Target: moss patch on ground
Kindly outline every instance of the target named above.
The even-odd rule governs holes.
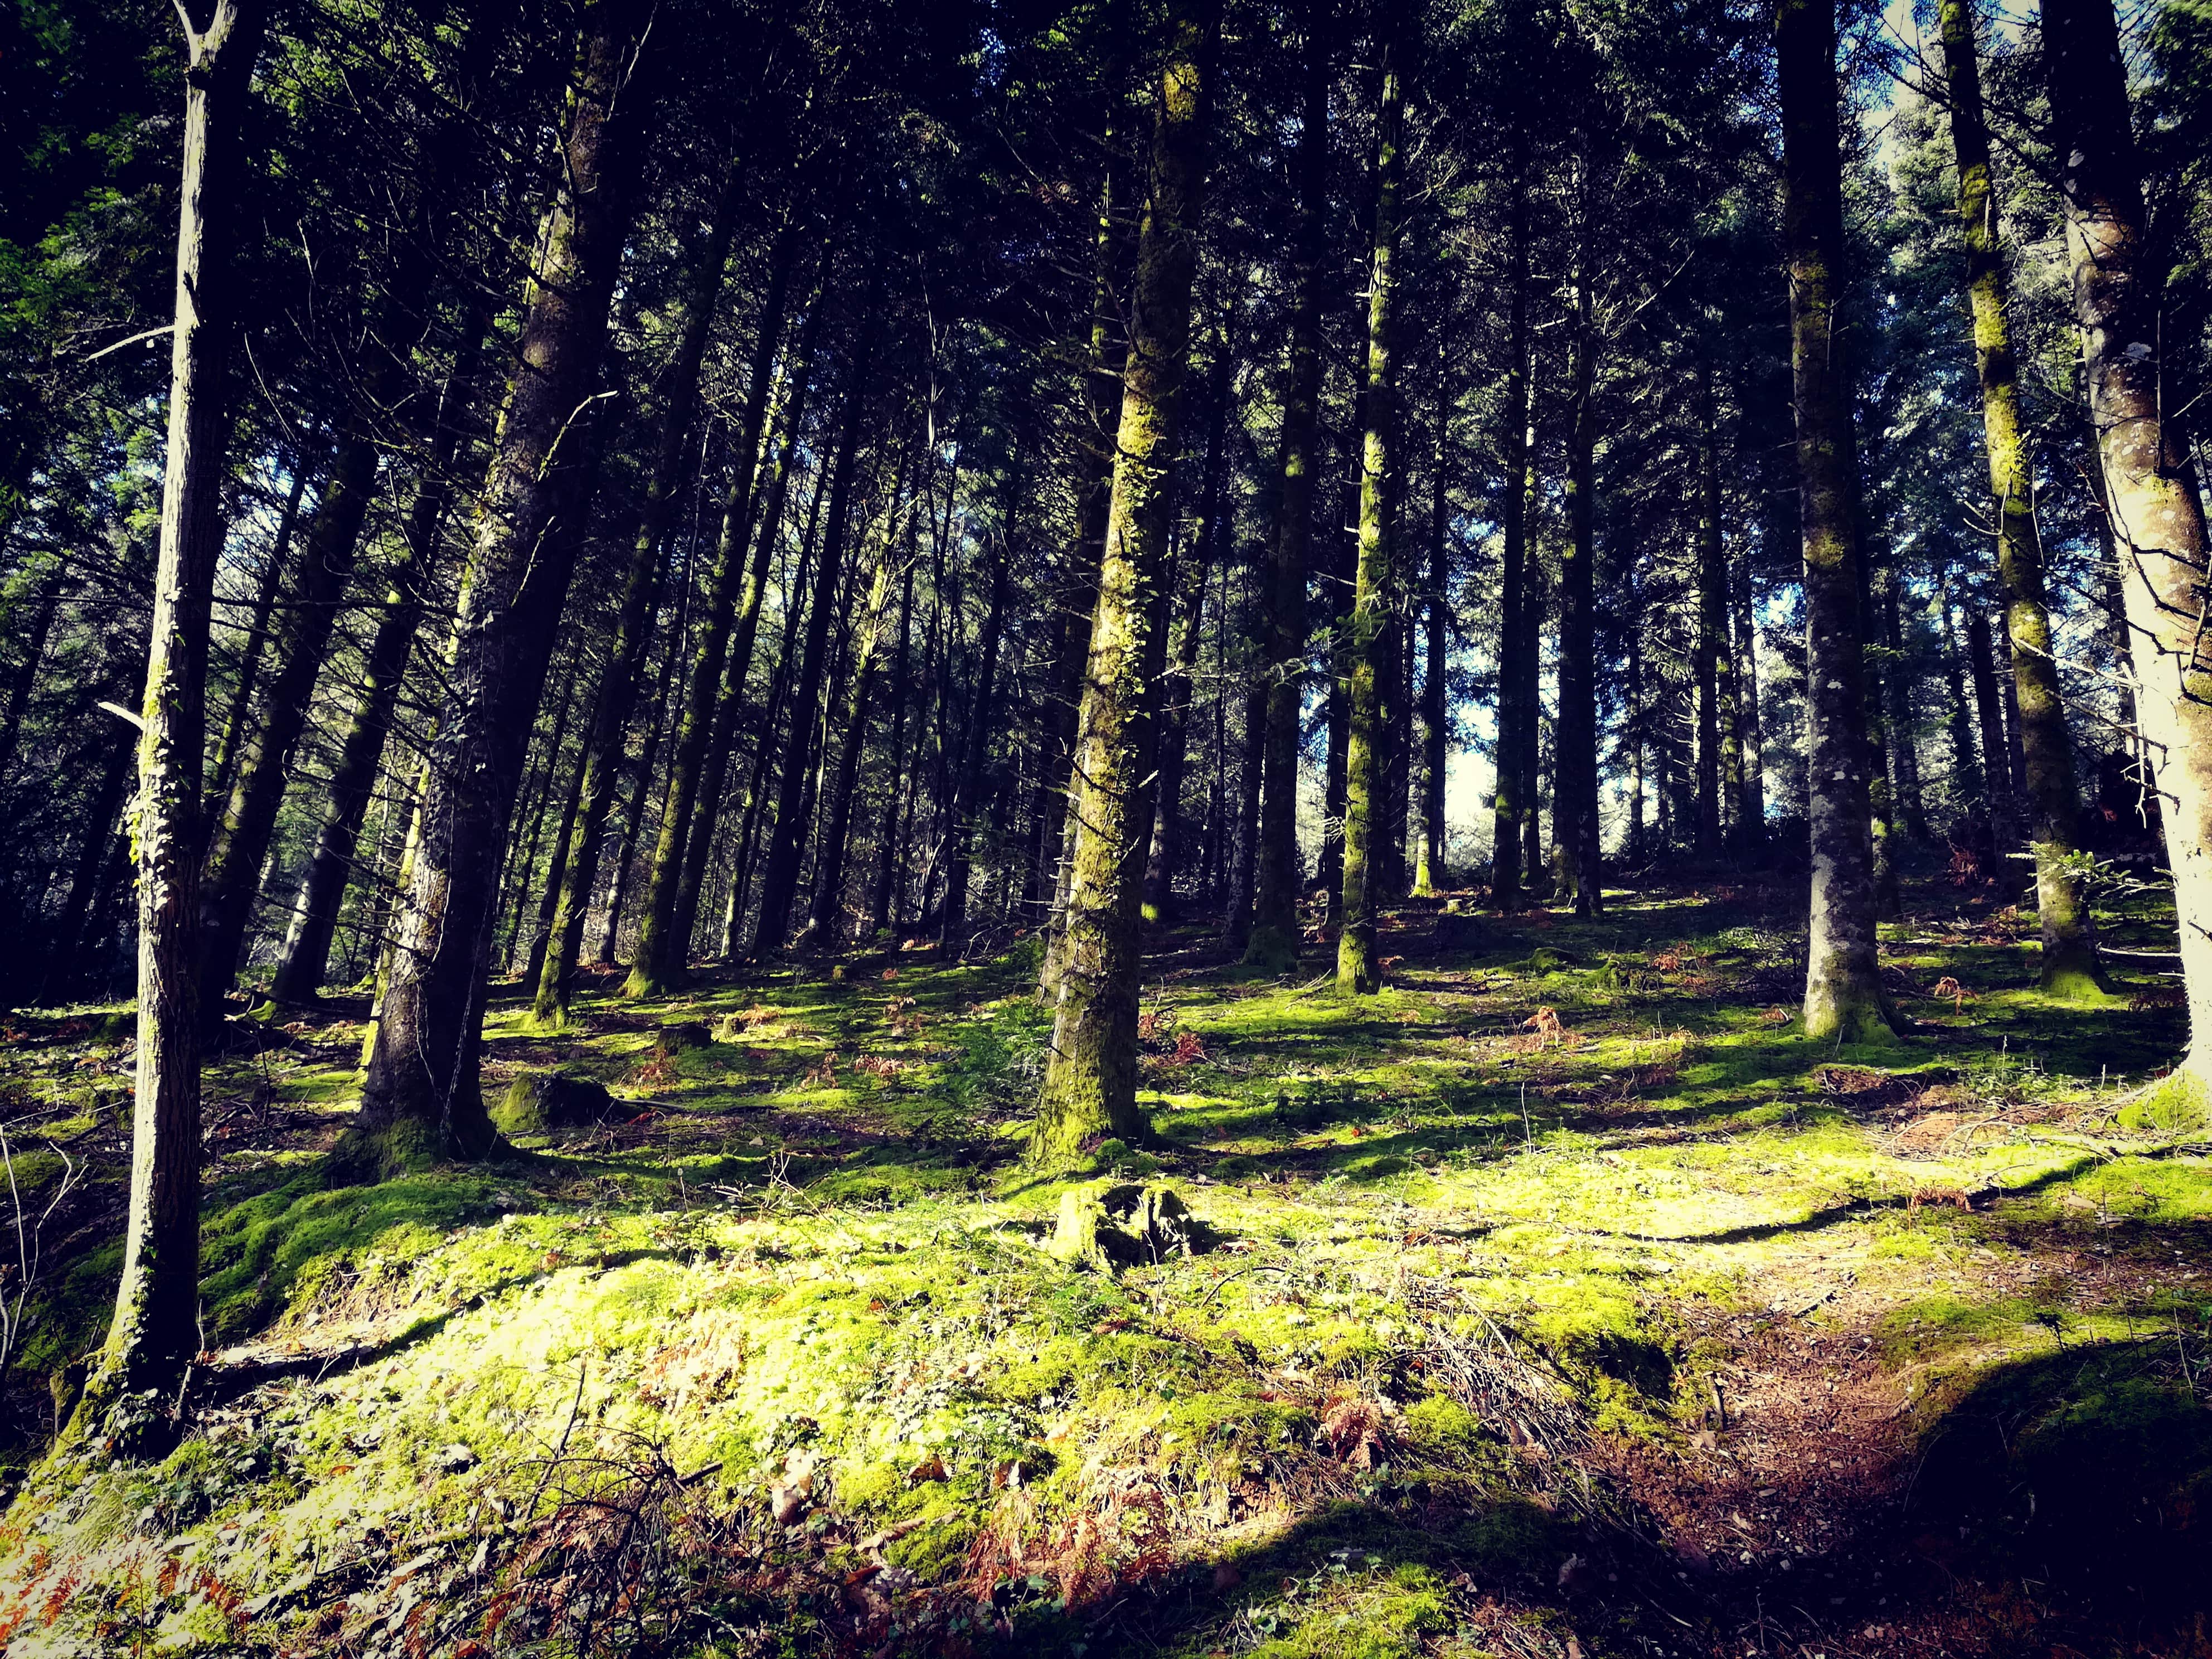
[[[1476,951],[1431,951],[1426,910],[1386,917],[1387,988],[1356,1002],[1328,993],[1319,948],[1280,976],[1220,958],[1198,932],[1160,935],[1146,987],[1143,1087],[1154,1140],[1098,1147],[1091,1175],[1170,1185],[1205,1224],[1203,1248],[1115,1270],[1048,1249],[1062,1191],[1018,1163],[1048,1034],[1023,957],[963,965],[886,952],[732,972],[646,1006],[586,994],[567,1032],[537,1034],[514,994],[494,1000],[484,1087],[557,1069],[605,1085],[611,1111],[519,1138],[489,1163],[347,1186],[320,1156],[346,1121],[360,1026],[334,1010],[211,1067],[202,1315],[210,1349],[173,1448],[149,1462],[98,1437],[42,1466],[50,1381],[99,1338],[113,1269],[128,1093],[112,1009],[16,1015],[2,1077],[19,1186],[33,1203],[70,1187],[9,1385],[19,1486],[0,1540],[0,1624],[14,1652],[380,1650],[1395,1654],[1731,1652],[1764,1635],[1856,1654],[1917,1640],[1991,1652],[2027,1613],[2088,1652],[2103,1630],[2186,1630],[2203,1596],[2212,1329],[2212,1165],[2188,1115],[2142,1109],[2141,1088],[2186,1036],[2169,1007],[2069,1006],[2034,989],[2033,928],[1934,888],[1883,941],[1893,993],[1917,1024],[1902,1045],[1862,1056],[1796,1036],[1796,889],[1740,884],[1618,894],[1596,923],[1540,911],[1491,921]],[[696,1021],[714,1040],[672,1048],[659,1028]]]

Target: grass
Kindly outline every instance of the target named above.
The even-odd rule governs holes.
[[[299,1021],[291,1047],[213,1069],[202,1297],[213,1366],[174,1449],[149,1462],[94,1441],[67,1463],[36,1463],[46,1377],[99,1340],[122,1188],[119,1054],[102,1011],[16,1016],[3,1081],[20,1181],[34,1194],[59,1178],[50,1140],[89,1167],[10,1387],[21,1482],[0,1538],[0,1617],[16,1652],[527,1650],[1358,1655],[1803,1651],[2005,1651],[2022,1628],[2099,1653],[2163,1631],[2180,1652],[2204,1607],[2212,1449],[2198,1369],[2212,1352],[2212,1169],[2191,1119],[2130,1115],[2131,1094],[2184,1043],[2178,1009],[2068,1006],[2033,990],[2033,926],[1936,888],[1883,945],[1913,1035],[1876,1057],[1794,1036],[1795,890],[1740,885],[1618,894],[1601,922],[1540,913],[1493,922],[1480,953],[1431,954],[1422,910],[1388,919],[1389,988],[1355,1003],[1318,984],[1320,954],[1277,979],[1219,960],[1196,934],[1161,936],[1146,988],[1147,1144],[1099,1147],[1096,1170],[1173,1185],[1212,1229],[1212,1249],[1109,1273],[1047,1250],[1060,1192],[1018,1163],[1047,1035],[1023,958],[965,965],[881,954],[718,978],[644,1006],[586,994],[567,1033],[532,1034],[514,994],[494,1000],[485,1088],[555,1066],[605,1083],[620,1109],[594,1127],[524,1137],[490,1164],[345,1187],[319,1158],[347,1117],[359,1029],[339,1018]],[[657,1028],[693,1020],[723,1040],[659,1056]]]

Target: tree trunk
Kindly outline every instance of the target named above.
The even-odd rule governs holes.
[[[360,1122],[386,1169],[431,1152],[479,1157],[497,1143],[478,1088],[480,1020],[499,870],[523,758],[514,734],[528,722],[541,696],[576,547],[565,520],[577,511],[583,481],[574,476],[583,447],[568,430],[592,395],[608,332],[610,301],[633,207],[628,154],[636,149],[630,129],[651,119],[652,98],[629,75],[641,19],[626,9],[599,0],[585,12],[564,148],[563,185],[549,224],[478,515],[447,669],[447,691],[428,762],[402,912],[369,1044]]]
[[[1246,960],[1281,971],[1295,965],[1298,939],[1297,911],[1304,872],[1297,842],[1297,804],[1308,627],[1308,568],[1312,532],[1317,410],[1321,380],[1321,319],[1327,247],[1328,113],[1333,63],[1323,33],[1329,9],[1324,0],[1308,7],[1301,133],[1295,159],[1299,198],[1291,244],[1289,354],[1281,415],[1279,499],[1267,593],[1266,722],[1255,899]]]
[[[1449,879],[1446,869],[1446,775],[1449,745],[1446,687],[1449,610],[1448,537],[1450,398],[1448,383],[1440,383],[1435,449],[1432,460],[1429,569],[1425,595],[1425,676],[1422,702],[1424,745],[1421,836],[1413,890],[1422,896],[1435,896]]]
[[[1532,481],[1529,475],[1532,378],[1529,374],[1528,173],[1526,143],[1516,143],[1508,225],[1508,280],[1509,332],[1501,444],[1504,485],[1499,512],[1501,562],[1499,589],[1496,771],[1491,883],[1492,901],[1505,914],[1519,909],[1522,897],[1522,821],[1533,812],[1525,694],[1536,633],[1527,600],[1527,505]]]
[[[1542,632],[1548,603],[1547,576],[1535,559],[1524,554],[1522,585],[1521,623],[1526,644],[1522,657],[1517,714],[1521,731],[1517,749],[1522,781],[1521,797],[1525,805],[1520,815],[1523,879],[1530,896],[1542,898],[1549,892],[1541,843],[1543,736],[1546,726],[1540,697]]]
[[[135,826],[138,872],[137,1031],[132,1153],[123,1259],[112,1323],[71,1424],[70,1437],[97,1431],[108,1410],[131,1390],[170,1390],[198,1350],[198,1223],[201,1143],[197,925],[201,844],[198,831],[206,669],[214,580],[223,535],[221,497],[228,423],[222,392],[237,299],[230,264],[251,73],[263,36],[264,13],[255,0],[193,0],[180,7],[189,54],[166,461],[152,623],[143,702]]]
[[[1737,832],[1741,846],[1754,851],[1764,846],[1765,833],[1763,744],[1759,717],[1755,617],[1749,557],[1742,562],[1734,586],[1735,656],[1741,750],[1741,789]]]
[[[945,893],[939,921],[939,939],[948,945],[965,922],[975,818],[984,786],[1009,592],[1011,548],[1002,544],[993,559],[984,624],[979,644],[975,689],[961,747],[962,757],[946,819],[947,867]],[[1022,478],[1018,450],[1007,472],[1003,538],[1010,538],[1016,497]]]
[[[892,672],[893,701],[892,718],[886,746],[887,797],[884,828],[878,844],[878,868],[870,904],[870,933],[880,935],[892,926],[902,872],[900,855],[910,772],[906,763],[906,721],[911,691],[908,680],[915,566],[918,556],[911,544],[902,576],[899,631]]]
[[[1881,587],[1881,626],[1893,668],[1883,682],[1889,700],[1886,720],[1892,738],[1890,753],[1893,772],[1893,793],[1906,836],[1917,842],[1925,843],[1929,839],[1913,708],[1913,681],[1907,671],[1899,596],[1900,579],[1893,568],[1883,571]]]
[[[1375,841],[1378,819],[1388,825],[1380,768],[1385,688],[1397,665],[1380,659],[1391,644],[1386,623],[1394,592],[1389,508],[1394,475],[1404,464],[1398,450],[1393,336],[1400,225],[1401,71],[1394,40],[1382,44],[1373,244],[1370,261],[1358,563],[1347,645],[1350,717],[1346,745],[1342,876],[1343,915],[1337,963],[1337,988],[1346,994],[1371,994],[1380,989],[1380,970],[1376,967]]]
[[[1790,283],[1794,398],[1808,630],[1808,794],[1813,864],[1810,955],[1803,1016],[1808,1036],[1852,1043],[1894,1040],[1879,974],[1862,624],[1852,416],[1835,337],[1843,240],[1834,0],[1780,0],[1776,27],[1778,71],[1784,143],[1784,235]]]
[[[1697,849],[1703,859],[1717,857],[1723,845],[1722,681],[1729,653],[1728,565],[1723,537],[1717,404],[1710,351],[1700,351],[1697,371],[1700,421],[1698,548],[1698,603],[1694,659],[1697,704]]]
[[[1953,621],[1951,599],[1947,580],[1939,579],[1934,609],[1942,638],[1948,702],[1948,734],[1952,753],[1951,788],[1954,800],[1971,802],[1984,799],[1983,775],[1972,738],[1972,714],[1969,706],[1966,670]]]
[[[586,732],[573,842],[565,842],[548,887],[554,903],[543,961],[536,975],[531,1023],[540,1032],[563,1029],[588,907],[595,884],[605,823],[620,770],[657,606],[663,541],[687,475],[701,371],[744,193],[746,170],[732,160],[711,225],[694,259],[684,326],[662,380],[660,441],[636,530],[605,668]]]
[[[1595,357],[1599,349],[1589,270],[1591,254],[1586,242],[1577,247],[1570,341],[1571,365],[1568,472],[1565,506],[1570,533],[1559,562],[1558,712],[1554,747],[1553,853],[1561,899],[1571,894],[1577,915],[1592,916],[1602,910],[1596,707],[1595,565],[1595,451],[1597,435],[1594,394]]]
[[[829,634],[837,587],[845,567],[844,545],[878,321],[878,294],[872,292],[860,309],[862,333],[854,349],[811,609],[793,696],[792,733],[784,754],[774,840],[764,871],[755,949],[767,952],[783,945],[799,883],[805,823],[803,797],[811,768],[811,744],[821,715],[822,685]]]
[[[1188,356],[1212,80],[1211,57],[1219,15],[1216,0],[1170,0],[1154,122],[1151,196],[1142,226],[1111,501],[1079,720],[1072,806],[1077,828],[1049,1058],[1031,1141],[1031,1158],[1043,1164],[1075,1164],[1097,1135],[1140,1138],[1146,1127],[1135,1102],[1142,853],[1150,823],[1141,811],[1156,740],[1152,693],[1165,655],[1155,596],[1163,580],[1171,515],[1170,477]]]
[[[1997,556],[2019,705],[2022,712],[2024,805],[2031,817],[2043,945],[2042,983],[2045,991],[2070,1000],[2100,999],[2103,992],[2092,920],[2070,858],[2080,851],[2080,806],[2045,599],[2042,556],[2033,510],[2032,466],[2021,424],[2009,319],[2009,285],[2002,248],[1981,91],[1971,0],[1942,0],[1941,27],[1958,184],[1958,204],[1967,254],[1967,282],[1990,478],[1998,521]]]
[[[691,936],[680,920],[680,898],[691,836],[711,846],[713,826],[694,824],[694,808],[703,783],[720,775],[710,764],[719,690],[724,680],[732,627],[738,624],[741,581],[747,616],[757,623],[758,600],[775,550],[775,524],[764,514],[747,580],[752,498],[791,270],[804,216],[795,213],[782,234],[757,325],[745,411],[734,443],[732,477],[724,503],[716,555],[704,600],[704,624],[695,648],[665,781],[659,825],[625,996],[638,998],[662,994],[684,978]],[[781,422],[786,429],[785,457],[801,422],[815,348],[829,304],[826,280],[811,308],[787,373],[790,392]],[[787,471],[781,465],[769,488],[770,499],[780,508]],[[750,639],[746,637],[747,663],[737,667],[734,678],[741,690],[749,665]]]

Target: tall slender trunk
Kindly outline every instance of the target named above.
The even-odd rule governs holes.
[[[675,723],[683,685],[681,676],[689,636],[689,616],[699,538],[696,526],[688,541],[677,590],[678,599],[664,648],[659,678],[647,709],[640,754],[634,768],[629,791],[623,803],[601,933],[592,960],[599,966],[612,965],[632,867],[662,742]]]
[[[553,847],[546,864],[543,880],[533,880],[537,874],[534,850],[538,834],[533,830],[532,853],[513,878],[520,900],[535,886],[539,900],[530,933],[527,958],[520,975],[525,986],[538,983],[550,943],[550,932],[561,889],[561,873],[570,854],[581,799],[584,757],[580,754],[564,793]],[[520,944],[520,926],[512,930],[514,944]],[[557,762],[558,745],[556,741],[554,757]]]
[[[528,720],[542,694],[578,538],[566,532],[585,482],[574,475],[583,447],[568,431],[592,395],[608,332],[610,301],[633,208],[629,161],[639,146],[631,130],[652,120],[653,98],[630,75],[642,18],[609,0],[597,0],[585,11],[565,141],[562,187],[549,223],[497,441],[486,477],[447,664],[446,696],[428,759],[392,952],[370,1040],[360,1121],[386,1168],[432,1152],[478,1157],[497,1143],[479,1092],[480,1024],[499,869],[523,759],[513,734]]]
[[[1429,570],[1424,601],[1425,616],[1422,709],[1424,738],[1421,835],[1413,891],[1427,896],[1438,892],[1446,883],[1446,779],[1449,744],[1447,688],[1449,604],[1448,538],[1450,395],[1448,381],[1440,384],[1435,447],[1432,459]]]
[[[1321,320],[1327,246],[1328,112],[1333,64],[1326,35],[1329,0],[1313,0],[1308,9],[1301,128],[1296,161],[1298,198],[1291,244],[1289,356],[1283,395],[1278,468],[1279,491],[1266,592],[1266,714],[1255,890],[1247,960],[1281,970],[1295,965],[1303,868],[1297,842],[1297,804],[1308,627],[1308,568],[1311,543],[1321,368]]]
[[[1531,896],[1541,898],[1548,893],[1548,877],[1542,853],[1544,734],[1548,725],[1541,703],[1542,634],[1549,602],[1548,576],[1533,556],[1524,557],[1521,611],[1525,645],[1521,664],[1521,684],[1516,712],[1521,730],[1517,748],[1522,782],[1521,794],[1525,805],[1520,815],[1523,879]]]
[[[1042,1164],[1075,1164],[1095,1135],[1135,1138],[1146,1128],[1135,1102],[1142,850],[1150,823],[1142,812],[1156,726],[1150,697],[1165,656],[1156,596],[1163,580],[1171,512],[1170,475],[1188,359],[1212,82],[1211,58],[1219,15],[1217,0],[1170,0],[1154,120],[1151,195],[1142,226],[1109,516],[1079,720],[1072,807],[1077,827],[1066,910],[1065,955],[1056,988],[1052,1042],[1031,1143],[1031,1158]]]
[[[763,581],[774,550],[773,526],[763,517],[752,566],[756,579],[746,580],[754,489],[792,268],[805,216],[794,210],[781,235],[757,329],[745,410],[734,441],[732,472],[722,513],[716,555],[703,604],[704,624],[696,644],[669,764],[659,829],[626,995],[641,997],[661,994],[684,976],[690,932],[680,921],[680,895],[694,825],[694,805],[708,775],[717,703],[742,585],[748,601]],[[826,279],[815,301],[788,368],[789,397],[781,421],[791,434],[798,429],[829,293]],[[780,505],[784,473],[779,469],[769,492]],[[696,838],[711,845],[711,825]],[[741,689],[746,671],[740,665],[734,678]],[[825,253],[822,273],[828,277],[830,262]]]
[[[1700,353],[1697,370],[1700,424],[1698,547],[1698,602],[1694,660],[1697,705],[1697,847],[1700,856],[1711,859],[1719,854],[1723,841],[1722,683],[1729,654],[1728,564],[1723,537],[1717,402],[1710,349]]]
[[[1389,508],[1394,474],[1404,465],[1398,449],[1393,327],[1396,304],[1402,70],[1395,39],[1382,42],[1373,241],[1370,271],[1364,425],[1356,580],[1347,645],[1350,715],[1346,748],[1342,876],[1343,915],[1337,963],[1337,988],[1348,994],[1371,994],[1380,989],[1380,970],[1376,967],[1375,841],[1378,819],[1387,824],[1378,763],[1383,743],[1385,676],[1395,676],[1396,665],[1379,659],[1391,646],[1386,621],[1394,592]]]
[[[1496,769],[1491,884],[1492,902],[1508,914],[1520,908],[1522,895],[1522,823],[1534,810],[1528,786],[1527,685],[1536,632],[1527,599],[1527,508],[1531,481],[1529,474],[1532,378],[1529,374],[1528,173],[1529,164],[1525,141],[1516,141],[1508,224],[1508,335],[1501,444],[1504,485],[1499,509],[1501,563],[1499,590]]]
[[[2031,817],[2043,946],[2041,982],[2045,991],[2071,1000],[2101,998],[2103,989],[2092,919],[2074,866],[2080,848],[2080,805],[2045,597],[2042,555],[2033,510],[2032,465],[2021,425],[2008,312],[2009,286],[2002,246],[1980,85],[1972,0],[1942,0],[1941,30],[1958,182],[1958,205],[1967,254],[1966,275],[1991,485],[1998,520],[1996,554],[2021,724],[2023,805]]]
[[[1568,472],[1565,501],[1570,534],[1559,563],[1558,713],[1554,750],[1553,855],[1563,899],[1571,887],[1577,914],[1594,916],[1602,908],[1595,645],[1595,369],[1599,346],[1592,294],[1590,230],[1584,229],[1577,242],[1569,348],[1571,353]]]
[[[1813,865],[1809,962],[1803,1016],[1808,1036],[1859,1042],[1894,1040],[1879,975],[1862,621],[1852,415],[1835,333],[1844,248],[1834,0],[1780,0],[1776,23],[1777,58],[1784,145],[1784,236],[1790,285],[1794,398],[1808,630],[1808,796]]]
[[[607,660],[586,736],[573,840],[565,842],[547,889],[554,907],[542,960],[536,973],[532,1024],[540,1031],[563,1028],[609,811],[621,767],[658,603],[663,541],[687,477],[702,368],[743,198],[747,170],[732,160],[711,224],[694,258],[684,325],[661,383],[661,428],[657,456],[639,517]]]
[[[1900,879],[1897,864],[1897,835],[1893,753],[1894,741],[1887,717],[1897,665],[1866,663],[1868,775],[1877,921],[1899,921],[1903,916]],[[1883,636],[1875,597],[1877,549],[1886,555],[1880,534],[1861,523],[1858,540],[1861,644],[1880,643]],[[1858,476],[1854,448],[1846,475],[1855,481]]]
[[[792,903],[798,888],[805,823],[803,797],[811,769],[811,744],[820,717],[821,689],[835,597],[845,562],[845,540],[876,342],[878,295],[872,292],[860,310],[862,332],[854,349],[811,605],[793,697],[792,733],[784,755],[775,836],[765,870],[755,948],[763,951],[778,949],[785,941]]]
[[[270,633],[270,618],[286,571],[288,557],[301,502],[315,456],[304,445],[291,459],[291,477],[275,534],[267,550],[246,627],[246,641],[224,722],[209,764],[210,780],[206,792],[210,802],[228,799]],[[0,766],[4,766],[4,750],[0,750]]]
[[[1741,780],[1737,833],[1741,846],[1750,851],[1763,847],[1765,833],[1763,740],[1759,717],[1756,626],[1750,561],[1747,556],[1739,566],[1733,586],[1735,677],[1741,750]]]
[[[113,744],[90,803],[82,815],[84,835],[59,918],[51,935],[45,976],[38,987],[40,1000],[60,1000],[85,981],[83,957],[88,920],[94,915],[94,903],[113,854],[118,819],[135,755],[118,738]]]
[[[109,1408],[128,1390],[171,1388],[200,1346],[197,1328],[201,1127],[196,930],[201,846],[198,828],[210,615],[223,530],[221,495],[228,423],[222,391],[237,301],[231,263],[252,67],[263,38],[264,12],[255,0],[189,0],[179,7],[189,53],[166,461],[152,623],[143,699],[135,825],[138,871],[137,1031],[132,1153],[124,1252],[114,1313],[98,1363],[72,1420],[71,1435],[96,1431]]]
[[[870,903],[870,931],[879,935],[892,926],[902,873],[902,847],[912,773],[906,760],[906,723],[912,690],[908,679],[915,568],[918,556],[910,543],[902,576],[899,629],[892,669],[893,707],[886,747],[886,803],[884,826],[878,842],[878,867]],[[918,520],[918,502],[909,519],[909,538]]]
[[[1174,890],[1188,834],[1181,804],[1188,765],[1190,716],[1205,602],[1211,574],[1222,562],[1226,542],[1222,522],[1228,451],[1226,434],[1235,356],[1236,310],[1232,304],[1209,377],[1207,408],[1211,417],[1205,450],[1198,515],[1176,574],[1176,629],[1163,700],[1163,721],[1158,760],[1155,816],[1145,880],[1144,913],[1149,921],[1172,921],[1176,906]]]
[[[1121,307],[1127,240],[1115,210],[1115,97],[1110,101],[1101,147],[1103,155],[1098,215],[1094,237],[1091,322],[1081,393],[1082,426],[1079,431],[1076,534],[1058,586],[1054,656],[1048,698],[1046,820],[1038,834],[1043,854],[1054,865],[1038,995],[1048,1002],[1057,994],[1057,979],[1066,955],[1066,902],[1070,882],[1075,828],[1068,816],[1082,686],[1111,503],[1115,428],[1128,342]],[[1117,61],[1107,72],[1108,85],[1122,85],[1122,66]]]
[[[947,849],[946,883],[939,928],[939,939],[949,945],[965,921],[975,823],[980,809],[994,714],[998,672],[1009,595],[1011,548],[1002,544],[993,556],[984,623],[977,650],[976,679],[946,821]],[[1006,477],[1006,534],[1010,536],[1016,495],[1022,479],[1018,454]]]
[[[1883,680],[1888,702],[1886,714],[1889,734],[1893,796],[1905,835],[1914,841],[1924,843],[1929,836],[1913,707],[1913,683],[1904,653],[1904,634],[1898,595],[1901,582],[1896,569],[1888,567],[1881,574],[1880,590],[1881,627],[1893,670]]]

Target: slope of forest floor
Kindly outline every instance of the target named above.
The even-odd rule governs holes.
[[[2033,921],[1944,884],[1919,889],[1885,939],[1885,974],[1916,1032],[1893,1050],[1837,1052],[1797,1036],[1802,881],[1618,892],[1605,919],[1394,912],[1388,989],[1354,1004],[1332,993],[1322,946],[1281,981],[1236,967],[1196,928],[1162,934],[1145,986],[1148,1146],[1100,1147],[1097,1175],[1172,1187],[1205,1225],[1192,1250],[1115,1270],[1050,1250],[1064,1194],[1018,1162],[1045,1041],[1029,940],[967,964],[912,948],[708,975],[666,1002],[622,1004],[610,976],[561,1036],[529,1034],[518,1001],[494,1000],[486,1092],[556,1068],[606,1085],[612,1109],[474,1166],[341,1186],[325,1157],[349,1112],[363,1008],[337,1003],[216,1062],[208,1091],[204,1364],[189,1382],[180,1441],[160,1404],[58,1460],[37,1461],[112,1294],[127,1152],[128,1017],[88,1008],[8,1015],[0,1109],[26,1239],[48,1206],[9,1386],[16,1492],[0,1536],[0,1632],[7,1653],[1223,1654],[1228,1656],[2212,1654],[2212,1166],[2203,1124],[2144,1121],[2130,1092],[2179,1053],[2186,1015],[2148,974],[2100,1009],[2059,1006],[2033,992]],[[2107,940],[2170,946],[2172,915],[2137,898]]]

